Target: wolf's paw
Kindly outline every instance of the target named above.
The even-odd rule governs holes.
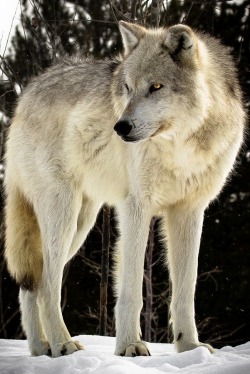
[[[210,353],[214,353],[215,351],[215,349],[209,344],[205,343],[201,343],[199,342],[198,346],[203,346],[207,348],[210,352]]]
[[[54,346],[52,350],[52,355],[53,357],[57,357],[71,354],[79,350],[84,350],[84,348],[79,342],[70,340],[63,343],[59,343],[55,345]]]
[[[150,353],[145,343],[141,341],[135,343],[133,343],[126,346],[125,348],[121,349],[117,349],[115,353],[117,355],[130,357],[141,356],[150,356]]]
[[[196,348],[202,346],[207,348],[210,352],[210,353],[214,353],[215,352],[214,348],[210,345],[205,343],[197,342],[198,343],[185,342],[181,342],[177,341],[175,344],[178,352],[182,352],[195,349]]]
[[[46,355],[51,356],[51,349],[49,343],[45,340],[40,340],[38,341],[37,341],[30,346],[30,349],[32,356],[37,356]]]

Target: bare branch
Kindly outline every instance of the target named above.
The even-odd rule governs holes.
[[[139,0],[132,0],[131,11],[131,16],[132,20],[135,20],[136,18],[136,13],[137,1]]]

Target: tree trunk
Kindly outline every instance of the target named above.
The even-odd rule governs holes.
[[[151,25],[157,27],[159,27],[160,21],[160,16],[161,4],[160,6],[161,0],[152,0],[151,9]]]

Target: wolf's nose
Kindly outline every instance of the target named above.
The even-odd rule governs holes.
[[[120,120],[115,124],[114,129],[120,137],[121,136],[127,136],[130,132],[132,128],[132,126],[129,122],[128,120]]]

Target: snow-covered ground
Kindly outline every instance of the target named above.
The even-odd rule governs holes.
[[[85,345],[85,351],[79,351],[71,355],[57,358],[51,358],[46,356],[34,357],[30,356],[28,349],[27,341],[13,340],[0,340],[0,374],[28,374],[32,373],[43,374],[87,374],[91,373],[96,374],[141,374],[180,373],[197,374],[195,373],[210,374],[224,373],[227,374],[250,374],[250,342],[236,347],[225,347],[212,354],[204,347],[200,347],[192,351],[181,353],[176,353],[173,344],[157,344],[153,343],[149,344],[151,355],[150,357],[138,357],[132,358],[118,357],[113,355],[115,343],[115,338],[95,336],[80,336],[75,338]]]

